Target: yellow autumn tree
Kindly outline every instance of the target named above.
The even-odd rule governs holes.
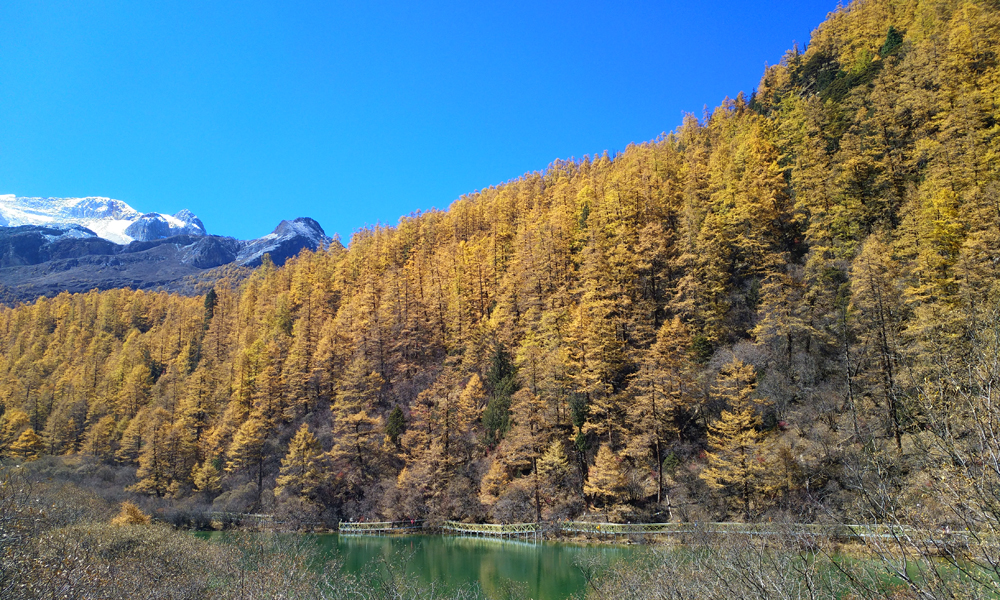
[[[136,474],[139,481],[129,489],[133,491],[161,496],[166,494],[175,480],[173,471],[175,462],[174,445],[171,434],[171,416],[165,409],[157,409],[149,415],[148,421],[144,425],[145,429],[144,442],[139,458],[139,467]],[[190,467],[184,471],[184,477],[190,473]]]
[[[112,519],[111,524],[116,526],[137,525],[147,525],[151,523],[151,517],[140,509],[137,505],[130,501],[122,501],[120,512]]]
[[[101,460],[110,461],[114,456],[116,440],[115,438],[116,424],[114,417],[110,415],[105,415],[90,426],[83,448],[83,452],[96,457]]]
[[[14,456],[29,460],[36,459],[42,450],[43,446],[42,438],[31,428],[24,430],[15,442],[10,446],[10,453]]]
[[[513,402],[514,425],[503,443],[505,448],[504,454],[510,470],[517,473],[529,473],[528,480],[520,482],[532,493],[536,520],[541,520],[541,484],[538,469],[538,462],[548,444],[543,400],[528,389],[522,389],[514,394]]]
[[[668,439],[680,436],[675,420],[677,412],[691,404],[693,381],[688,372],[689,367],[687,356],[691,336],[677,316],[672,321],[665,323],[657,333],[657,339],[646,355],[646,359],[632,379],[630,390],[635,396],[627,411],[630,431],[625,453],[640,464],[648,463],[652,458],[656,471],[657,504],[661,501],[663,486],[663,463]]]
[[[568,496],[571,490],[570,479],[571,468],[562,440],[554,439],[549,445],[546,451],[537,461],[537,474],[540,481],[544,504],[551,506],[558,504]]]
[[[709,426],[709,436],[708,466],[699,475],[710,487],[736,503],[745,518],[750,518],[752,511],[760,507],[763,499],[770,491],[768,477],[770,450],[764,433],[760,430],[762,423],[750,398],[756,386],[756,375],[753,367],[736,358],[721,369],[716,385],[712,388],[716,396],[726,401],[730,408],[722,411],[720,418]]]
[[[196,466],[192,473],[192,479],[196,490],[200,492],[209,493],[213,493],[218,492],[221,488],[220,482],[221,478],[221,474],[215,463],[215,459],[209,457],[201,464]]]
[[[384,436],[382,420],[375,406],[384,383],[383,377],[370,369],[366,359],[354,360],[340,382],[332,408],[334,443],[328,454],[330,460],[345,478],[345,489],[354,489],[374,477],[382,459],[381,443]]]
[[[0,418],[0,450],[6,449],[18,439],[22,431],[28,427],[30,423],[30,418],[27,413],[19,409],[12,409],[6,411]]]
[[[595,463],[590,469],[588,476],[584,485],[584,492],[596,500],[600,501],[606,509],[610,508],[621,496],[625,481],[623,470],[619,459],[607,444],[602,444],[595,458]]]
[[[280,473],[276,481],[275,496],[280,499],[286,496],[297,498],[306,502],[313,501],[315,493],[321,482],[322,475],[319,461],[322,454],[319,442],[309,429],[305,422],[299,429],[289,444],[289,449],[281,464]]]
[[[481,480],[479,498],[482,503],[486,505],[491,505],[495,503],[510,483],[511,479],[504,460],[500,460],[495,456],[490,465],[488,470]]]
[[[226,471],[233,472],[239,470],[256,470],[258,491],[262,488],[263,482],[264,443],[267,435],[267,427],[262,419],[255,417],[251,417],[241,425],[234,435],[227,452],[228,460],[226,464]]]
[[[150,410],[144,407],[137,412],[135,416],[128,421],[128,424],[123,432],[119,441],[119,445],[116,455],[117,460],[124,463],[137,463],[145,442],[149,442],[143,438],[148,431],[150,422]]]

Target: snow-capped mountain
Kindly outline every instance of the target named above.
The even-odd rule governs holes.
[[[43,295],[111,288],[156,289],[188,292],[213,279],[212,270],[229,264],[238,270],[225,271],[230,275],[260,266],[266,253],[274,264],[279,266],[305,248],[316,250],[339,244],[326,235],[319,223],[309,217],[283,221],[270,233],[254,240],[243,240],[207,234],[201,221],[189,211],[183,210],[173,215],[158,213],[141,214],[124,202],[106,198],[26,198],[0,194],[0,304],[28,301]]]
[[[158,213],[140,213],[126,203],[119,200],[101,197],[69,198],[48,198],[20,197],[10,194],[0,196],[0,227],[11,227],[31,225],[60,229],[69,229],[74,226],[86,228],[97,236],[118,244],[127,244],[133,241],[151,241],[177,235],[205,236],[206,232],[202,222],[188,210],[183,210],[174,215]]]
[[[299,252],[302,248],[307,247],[311,249],[326,248],[331,241],[318,222],[310,218],[300,217],[292,221],[282,220],[272,233],[256,239],[245,242],[236,258],[236,262],[243,265],[252,266],[258,266],[264,254],[269,254],[273,262],[280,265],[286,260]]]
[[[205,236],[206,232],[203,224],[195,215],[186,209],[172,215],[168,215],[160,213],[145,213],[125,229],[124,234],[138,241],[150,241],[178,235],[184,235]]]

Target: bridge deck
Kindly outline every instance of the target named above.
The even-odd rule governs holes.
[[[439,528],[444,531],[473,536],[506,539],[538,540],[545,533],[572,533],[604,537],[682,536],[688,535],[723,534],[762,536],[828,537],[871,541],[884,540],[909,540],[913,542],[940,544],[983,544],[1000,545],[1000,539],[993,533],[962,531],[932,531],[896,525],[735,523],[729,522],[687,523],[616,523],[580,521],[561,521],[544,524],[532,523],[499,524],[491,523],[465,523],[446,520]],[[423,520],[381,521],[341,522],[338,528],[341,533],[374,535],[415,533],[426,529]],[[283,524],[275,521],[273,515],[217,512],[208,514],[213,519],[266,527]]]
[[[445,521],[440,528],[444,530],[462,534],[491,537],[506,538],[530,538],[537,540],[540,529],[536,523],[499,524],[487,523],[465,523],[453,521]]]
[[[423,521],[417,520],[409,521],[360,522],[341,522],[338,528],[341,533],[360,534],[371,534],[394,533],[409,532],[423,529]]]
[[[603,523],[572,521],[559,522],[559,530],[563,532],[608,536],[683,535],[706,534],[728,534],[758,536],[788,536],[801,537],[824,536],[846,539],[875,540],[908,539],[913,540],[961,541],[968,536],[968,532],[934,532],[896,525],[824,524],[792,524],[719,522],[697,523]]]

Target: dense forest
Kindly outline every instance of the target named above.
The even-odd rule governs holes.
[[[700,119],[692,115],[675,131],[617,154],[556,161],[546,169],[460,198],[446,211],[431,211],[356,232],[348,246],[301,254],[278,269],[267,262],[241,282],[222,280],[200,298],[126,290],[59,295],[0,312],[0,453],[21,460],[52,454],[136,468],[130,492],[210,504],[220,511],[265,511],[328,524],[346,518],[407,518],[526,521],[592,514],[611,519],[850,521],[895,519],[961,528],[981,513],[994,454],[1000,317],[1000,6],[996,1],[858,0],[830,14],[803,51],[794,48],[765,72],[755,93],[730,99]]]

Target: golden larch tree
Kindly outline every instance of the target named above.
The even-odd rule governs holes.
[[[769,446],[764,434],[760,429],[762,422],[751,399],[751,395],[756,387],[756,375],[753,367],[736,358],[721,369],[716,385],[712,388],[715,395],[727,402],[729,409],[722,411],[720,418],[709,426],[708,441],[710,450],[707,454],[709,465],[699,476],[712,488],[735,500],[746,518],[751,517],[751,511],[761,504],[760,499],[768,493]]]
[[[285,496],[294,497],[310,503],[314,498],[315,493],[321,482],[322,475],[320,461],[322,453],[319,441],[304,422],[289,444],[288,452],[282,461],[279,475],[276,481],[275,496],[280,499]]]
[[[590,469],[588,476],[584,485],[584,493],[600,501],[608,508],[616,502],[621,496],[625,481],[623,469],[619,459],[607,444],[602,444],[596,456],[594,465]]]
[[[37,459],[43,448],[43,442],[41,437],[31,427],[24,430],[15,442],[10,446],[10,453],[14,456],[29,460]]]

